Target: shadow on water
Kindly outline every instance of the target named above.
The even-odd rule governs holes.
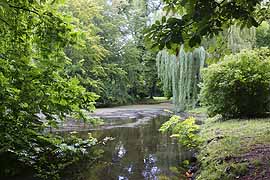
[[[170,170],[174,167],[179,167],[180,163],[192,156],[192,151],[186,151],[175,141],[167,135],[162,135],[158,130],[162,123],[169,119],[162,116],[148,121],[148,123],[135,127],[120,127],[90,131],[93,135],[99,139],[107,137],[116,138],[103,147],[105,151],[101,162],[89,170],[83,175],[85,179],[90,180],[144,180],[142,179],[153,180],[160,179],[161,176],[170,178],[179,176]],[[80,132],[81,137],[86,137],[88,132]]]

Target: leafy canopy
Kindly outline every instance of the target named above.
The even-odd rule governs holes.
[[[268,6],[269,4],[262,0],[190,0],[164,0],[164,15],[161,20],[158,20],[146,31],[145,38],[148,43],[152,44],[152,47],[156,47],[160,49],[166,48],[175,50],[180,44],[184,44],[188,47],[193,47],[201,44],[203,37],[212,37],[225,29],[229,28],[232,25],[237,23],[243,27],[250,27],[254,26],[257,27],[269,14],[269,10]]]
[[[57,155],[58,150],[61,150],[63,143],[67,143],[59,137],[49,135],[44,133],[44,129],[52,126],[56,127],[58,121],[63,119],[68,115],[72,115],[76,114],[85,119],[81,110],[93,110],[96,97],[93,93],[89,92],[82,86],[77,78],[69,76],[65,71],[65,67],[70,66],[71,62],[65,55],[64,50],[67,45],[75,43],[77,35],[68,17],[59,13],[57,1],[51,0],[34,1],[32,0],[1,0],[0,5],[0,109],[0,158],[8,161],[10,158],[16,161],[15,166],[18,164],[34,168],[35,172],[45,174],[50,171],[51,175],[57,179],[58,170],[66,166],[62,164],[57,167],[54,165],[50,166],[50,157],[54,157],[54,160],[64,163],[77,158],[71,155],[67,160]],[[17,173],[3,163],[0,173],[6,172]],[[81,152],[80,147],[69,150],[65,150],[64,157],[66,153]],[[92,143],[96,143],[91,139],[84,144]],[[73,142],[68,144],[72,146]],[[41,164],[47,164],[45,167]]]

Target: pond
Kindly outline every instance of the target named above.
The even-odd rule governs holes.
[[[190,158],[192,155],[192,151],[186,151],[174,140],[167,135],[162,135],[158,130],[163,122],[169,119],[166,117],[159,117],[148,121],[136,127],[124,126],[125,125],[119,126],[116,120],[114,123],[110,122],[101,129],[89,131],[93,134],[93,136],[99,139],[107,137],[111,137],[116,138],[103,147],[104,153],[100,163],[85,173],[85,179],[92,180],[152,180],[163,179],[160,177],[167,177],[170,179],[179,179],[179,173],[176,168],[185,160]],[[87,136],[88,132],[80,132],[82,136]]]

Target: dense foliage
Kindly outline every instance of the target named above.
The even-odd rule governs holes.
[[[169,49],[177,50],[180,44],[185,44],[187,46],[193,47],[201,43],[204,37],[213,37],[232,25],[237,23],[243,27],[250,27],[254,26],[257,27],[265,17],[266,19],[269,14],[269,9],[267,8],[269,4],[262,0],[233,0],[229,1],[225,0],[220,1],[212,0],[204,1],[206,0],[195,0],[191,1],[181,0],[177,1],[173,0],[165,0],[165,5],[163,9],[165,12],[161,20],[156,21],[147,31],[146,36],[146,40],[150,42],[152,46],[161,49],[165,47]]]
[[[234,117],[242,117],[261,116],[268,112],[270,107],[270,61],[269,57],[270,53],[269,49],[259,49],[257,50],[250,50],[248,51],[244,50],[237,54],[226,56],[222,62],[212,65],[206,69],[203,74],[203,81],[201,93],[201,97],[202,103],[208,107],[208,111],[211,116],[218,114],[222,114],[225,118]]]
[[[155,94],[158,80],[155,64],[155,53],[148,52],[143,43],[143,31],[146,26],[147,18],[147,12],[148,8],[147,1],[139,1],[135,0],[130,2],[124,1],[119,3],[114,2],[111,7],[105,4],[104,19],[99,25],[102,30],[100,33],[104,47],[110,52],[109,55],[104,58],[103,63],[107,70],[107,74],[106,78],[103,78],[104,86],[101,97],[98,101],[103,104],[121,104],[136,101]]]
[[[35,1],[31,0],[2,0],[0,4],[0,120],[0,160],[9,162],[9,166],[1,166],[0,176],[15,175],[25,167],[30,169],[35,174],[43,179],[59,179],[61,171],[73,163],[83,158],[93,160],[98,156],[91,151],[97,140],[91,137],[85,140],[74,137],[66,139],[59,136],[50,134],[47,129],[52,127],[57,128],[58,123],[66,119],[66,115],[93,122],[85,116],[84,112],[93,111],[95,102],[100,97],[98,101],[101,105],[122,104],[149,96],[153,96],[157,82],[157,74],[155,70],[155,53],[149,52],[144,48],[142,30],[146,25],[147,9],[144,2],[115,2],[110,5],[107,1],[69,0],[65,2],[52,0]]]
[[[11,176],[30,177],[34,176],[39,179],[51,179],[55,180],[70,175],[69,179],[76,179],[73,174],[67,174],[70,172],[66,169],[71,169],[73,173],[76,173],[77,164],[79,163],[88,162],[85,166],[90,165],[102,156],[103,151],[99,149],[93,149],[97,144],[97,140],[90,135],[88,139],[82,139],[75,136],[74,135],[63,138],[59,136],[51,135],[43,135],[33,132],[28,132],[27,136],[28,138],[32,137],[31,142],[28,142],[29,147],[21,147],[21,149],[17,146],[14,148],[2,153],[0,157],[1,162],[7,162],[1,165],[0,177],[4,178]],[[81,166],[80,170],[85,170]]]
[[[58,6],[56,1],[25,1],[9,0],[0,2],[0,90],[0,156],[3,161],[10,161],[15,162],[13,168],[5,165],[7,164],[1,164],[1,175],[9,175],[16,174],[17,164],[23,164],[23,167],[33,167],[36,173],[42,175],[48,171],[52,177],[57,178],[59,167],[46,165],[41,164],[52,163],[50,158],[52,158],[56,161],[65,162],[65,158],[61,158],[57,159],[56,152],[65,151],[68,158],[73,160],[73,157],[68,157],[72,152],[82,151],[80,144],[74,150],[63,150],[64,146],[68,146],[64,140],[57,136],[46,135],[43,130],[48,127],[56,127],[57,121],[62,120],[68,115],[73,116],[75,114],[82,118],[86,118],[83,114],[83,109],[92,111],[94,107],[93,103],[96,97],[93,93],[89,92],[83,87],[79,85],[79,80],[75,77],[71,77],[66,72],[64,68],[71,65],[71,61],[65,56],[64,49],[66,46],[75,42],[77,36],[67,18],[61,15],[58,11]],[[95,144],[95,140],[89,139],[89,146]],[[56,154],[51,157],[50,154]],[[58,155],[62,156],[60,152]]]
[[[269,49],[270,45],[270,27],[269,22],[264,21],[257,29],[256,32],[256,46],[259,47],[268,47]]]
[[[65,49],[67,56],[72,60],[75,65],[68,69],[70,75],[78,77],[82,85],[88,90],[94,92],[101,97],[96,101],[98,106],[116,105],[130,103],[155,94],[158,79],[155,64],[155,53],[148,52],[143,44],[143,36],[142,31],[146,25],[147,17],[147,6],[146,1],[117,2],[115,1],[110,4],[102,0],[95,1],[91,0],[77,0],[75,1],[69,0],[62,9],[63,12],[73,17],[73,23],[80,32],[79,44],[70,46]]]

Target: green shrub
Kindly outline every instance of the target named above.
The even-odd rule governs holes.
[[[220,63],[214,64],[205,69],[203,73],[203,82],[200,96],[202,103],[207,106],[209,115],[212,116],[219,114],[226,118],[252,117],[263,116],[269,111],[270,95],[270,49],[258,49],[256,50],[245,50],[237,54],[226,56]]]
[[[180,116],[174,115],[173,116],[167,122],[163,123],[159,130],[159,131],[163,133],[168,132],[170,133],[172,138],[177,138],[182,146],[186,148],[197,148],[202,142],[202,141],[198,133],[199,129],[199,125],[196,124],[195,119],[196,118],[190,117],[184,120],[181,120]]]

